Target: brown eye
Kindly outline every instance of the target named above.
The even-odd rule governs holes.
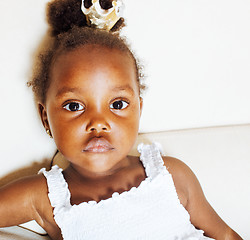
[[[110,106],[111,109],[120,110],[126,108],[128,105],[128,103],[122,100],[117,101],[113,102]]]
[[[64,108],[69,111],[80,111],[84,109],[84,107],[80,104],[76,102],[72,102],[67,104],[62,108]]]

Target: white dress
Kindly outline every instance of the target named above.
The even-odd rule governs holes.
[[[54,166],[50,171],[41,170],[47,180],[50,201],[53,208],[54,218],[61,230],[64,240],[163,240],[200,240],[211,239],[204,236],[202,231],[195,228],[190,221],[190,217],[188,213],[180,202],[174,185],[172,177],[164,165],[159,149],[156,144],[148,145],[139,144],[138,149],[141,154],[140,158],[144,166],[147,177],[137,188],[133,188],[120,194],[116,192],[108,199],[97,202],[93,201],[83,202],[78,205],[71,205],[70,200],[70,193],[66,182],[63,176],[62,171],[58,166]]]

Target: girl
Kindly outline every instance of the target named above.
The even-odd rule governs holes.
[[[0,227],[15,225],[35,219],[47,232],[52,239],[150,239],[210,239],[242,239],[224,223],[207,202],[196,178],[189,168],[179,160],[161,156],[157,145],[140,145],[138,149],[141,154],[140,158],[127,156],[136,139],[143,102],[141,96],[143,89],[141,69],[136,59],[124,40],[116,32],[124,21],[120,16],[120,2],[100,1],[89,2],[77,0],[56,0],[48,5],[48,21],[51,27],[51,44],[46,52],[41,55],[40,63],[30,84],[33,88],[42,122],[46,131],[54,140],[58,149],[69,162],[69,167],[63,171],[56,166],[48,171],[42,169],[41,174],[16,181],[0,190]]]

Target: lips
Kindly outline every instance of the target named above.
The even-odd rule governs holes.
[[[101,137],[94,137],[88,142],[86,147],[84,148],[83,152],[98,153],[104,153],[110,151],[114,149],[110,143],[105,138]]]

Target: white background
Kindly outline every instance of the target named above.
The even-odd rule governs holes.
[[[145,65],[148,89],[144,97],[144,106],[140,131],[144,132],[223,125],[250,123],[249,105],[250,101],[249,87],[250,67],[250,0],[176,0],[172,1],[160,0],[126,0],[125,16],[127,20],[127,27],[124,31],[131,43],[134,50]],[[26,88],[26,81],[30,78],[33,57],[36,47],[47,28],[45,20],[45,6],[47,1],[41,0],[6,1],[0,0],[0,25],[1,29],[0,46],[1,113],[0,124],[0,146],[1,162],[0,176],[4,174],[32,162],[51,155],[55,149],[53,141],[49,139],[41,125],[35,109],[31,89]]]

